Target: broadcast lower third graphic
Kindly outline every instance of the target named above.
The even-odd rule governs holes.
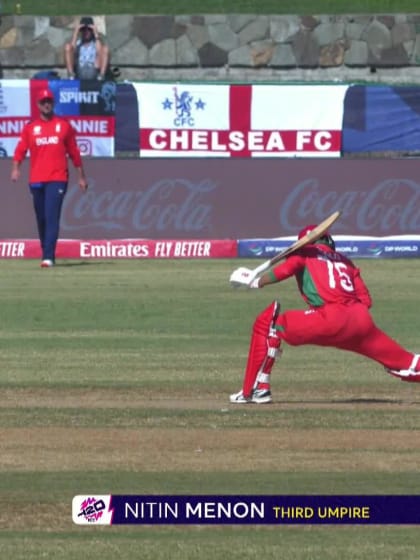
[[[284,496],[216,495],[183,496],[145,495],[102,495],[93,494],[75,496],[73,500],[72,514],[73,522],[79,525],[155,525],[204,524],[208,525],[233,524],[259,525],[264,524],[278,525],[291,524],[377,524],[381,525],[400,524],[420,524],[420,496],[380,496],[376,495],[362,496],[310,496],[288,495]]]

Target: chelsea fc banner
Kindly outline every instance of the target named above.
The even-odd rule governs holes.
[[[303,87],[295,85],[245,85],[153,83],[133,83],[137,93],[139,110],[140,157],[340,157],[344,99],[348,85],[316,85]]]

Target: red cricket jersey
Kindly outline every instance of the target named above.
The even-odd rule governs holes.
[[[30,122],[24,127],[14,153],[13,160],[19,162],[23,161],[29,149],[30,155],[30,172],[29,183],[37,183],[55,181],[68,181],[68,162],[67,155],[70,157],[75,167],[81,167],[81,156],[76,141],[75,131],[69,122],[55,115],[51,120],[45,121],[41,119],[37,119]]]
[[[319,307],[327,303],[343,303],[360,302],[369,307],[373,304],[367,288],[360,275],[360,271],[351,260],[324,244],[318,244],[307,246],[288,257],[285,262],[273,269],[272,273],[278,282],[294,275],[297,281],[298,287],[304,300],[312,307]]]

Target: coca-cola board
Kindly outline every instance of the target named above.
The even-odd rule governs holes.
[[[333,227],[333,234],[371,236],[420,235],[420,182],[419,163],[415,160],[346,160],[331,159],[313,160],[244,159],[122,160],[101,160],[96,158],[84,161],[90,185],[86,195],[79,192],[75,173],[71,171],[71,178],[62,213],[61,238],[76,239],[231,239],[293,236],[304,225],[319,222],[336,209],[342,210],[342,217]],[[16,185],[9,182],[11,160],[2,159],[0,163],[3,181],[0,228],[0,239],[36,238],[35,221],[27,185],[27,162],[23,166],[22,180]]]

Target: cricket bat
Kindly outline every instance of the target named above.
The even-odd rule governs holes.
[[[303,247],[314,242],[323,236],[333,224],[337,221],[341,214],[341,211],[335,211],[311,231],[303,237],[295,242],[283,251],[273,257],[260,265],[251,272],[253,272],[252,279],[256,278],[263,273],[271,268],[280,261]]]

